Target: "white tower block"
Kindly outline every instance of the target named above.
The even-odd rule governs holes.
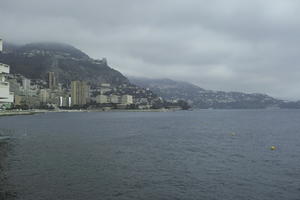
[[[3,50],[3,41],[4,40],[0,39],[0,52],[4,51]]]

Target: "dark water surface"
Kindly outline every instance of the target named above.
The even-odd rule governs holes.
[[[4,170],[7,177],[6,183],[2,182],[15,199],[24,200],[72,200],[125,199],[131,200],[152,199],[182,200],[186,199],[223,200],[300,200],[300,110],[199,110],[201,111],[163,112],[114,112],[92,113],[56,113],[28,116],[0,117],[0,131],[5,132],[14,138],[10,140],[10,147],[5,156],[5,165]],[[269,150],[272,145],[277,146],[275,151]]]

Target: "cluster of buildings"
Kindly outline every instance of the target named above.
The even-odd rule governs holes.
[[[93,105],[102,104],[108,107],[116,105],[125,107],[134,103],[133,96],[127,94],[121,95],[114,94],[112,89],[109,90],[111,84],[102,84],[106,86],[100,88],[101,90],[95,93],[95,90],[90,88],[86,81],[72,81],[69,87],[64,87],[56,81],[56,76],[54,72],[47,72],[47,81],[41,80],[32,80],[18,74],[9,74],[9,71],[2,70],[2,63],[0,66],[1,72],[3,71],[6,73],[1,73],[1,80],[0,95],[0,106],[8,108],[12,106],[15,108],[25,109],[30,108],[44,109],[51,108],[79,108],[93,104]],[[2,84],[6,86],[2,88]]]
[[[98,93],[94,93],[90,87],[87,82],[83,81],[76,80],[71,82],[69,87],[64,87],[55,80],[57,80],[55,72],[47,72],[47,81],[39,80],[31,80],[21,75],[11,74],[6,74],[7,84],[11,86],[6,88],[12,95],[10,98],[10,103],[12,103],[15,108],[25,109],[30,108],[38,108],[42,109],[55,108],[79,108],[84,107],[88,105],[94,105],[101,104],[107,107],[113,107],[113,105],[117,105],[126,108],[126,106],[133,104],[133,96],[127,94],[123,95],[119,95],[113,94],[105,95],[108,91],[112,91],[107,89],[110,88],[110,84],[102,84],[104,85]]]
[[[123,105],[125,106],[130,105],[134,103],[133,98],[133,96],[126,94],[122,95],[118,95],[112,91],[117,90],[109,84],[108,83],[104,83],[100,84],[97,88],[91,89],[89,85],[84,81],[72,81],[71,84],[71,105],[74,106],[83,106],[89,104],[104,104],[108,106],[108,104],[119,104],[119,106]]]
[[[0,62],[0,109],[14,108],[17,109],[38,109],[61,108],[69,109],[76,108],[86,108],[90,106],[94,107],[131,108],[135,108],[146,109],[151,107],[154,101],[160,100],[148,89],[143,89],[133,85],[129,84],[114,86],[108,83],[100,83],[91,87],[87,82],[79,80],[75,80],[63,85],[58,82],[58,74],[54,72],[50,71],[46,73],[44,79],[30,79],[19,74],[10,74],[10,66]],[[0,38],[0,54],[3,49],[2,41]]]
[[[81,107],[91,103],[98,104],[104,104],[108,107],[110,103],[125,106],[133,104],[133,96],[129,95],[114,95],[116,94],[103,95],[114,90],[109,83],[103,83],[95,90],[91,90],[89,85],[84,81],[72,81],[70,87],[63,88],[61,84],[58,83],[56,74],[53,72],[48,72],[46,81],[38,79],[39,80],[31,80],[19,74],[10,74],[10,66],[0,62],[0,109],[5,109],[13,107],[16,108],[58,108],[56,107],[64,108]],[[3,42],[0,38],[0,54],[3,49]]]

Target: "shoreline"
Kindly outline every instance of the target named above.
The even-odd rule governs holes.
[[[93,110],[39,110],[13,111],[0,111],[0,117],[10,116],[25,115],[31,115],[49,113],[66,113],[85,112],[169,112],[180,111],[177,109],[147,109],[143,110],[139,109],[116,109],[106,110],[100,109],[97,109]]]
[[[10,112],[5,111],[1,111],[0,113],[0,117],[9,116],[24,115],[32,115],[40,113],[46,113],[43,111],[8,111]]]

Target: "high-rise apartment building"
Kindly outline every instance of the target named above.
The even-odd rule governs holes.
[[[77,105],[81,106],[87,104],[87,101],[89,97],[89,87],[85,81],[72,81],[71,84],[71,102],[72,106]]]
[[[24,77],[22,80],[22,84],[24,95],[29,95],[30,90],[31,88],[30,89],[31,85],[31,80]]]
[[[49,89],[41,89],[39,94],[40,102],[43,103],[48,103],[50,98],[50,93]]]
[[[48,72],[48,88],[51,89],[56,89],[57,87],[56,79],[55,74],[54,72]]]
[[[9,103],[13,103],[13,93],[10,92],[9,87],[9,83],[6,79],[6,74],[8,74],[10,70],[10,66],[2,63],[0,63],[0,103],[2,104]],[[0,53],[2,53],[3,47],[3,42],[1,38],[0,40]]]
[[[3,41],[4,40],[0,39],[0,52],[4,51],[3,50]]]

